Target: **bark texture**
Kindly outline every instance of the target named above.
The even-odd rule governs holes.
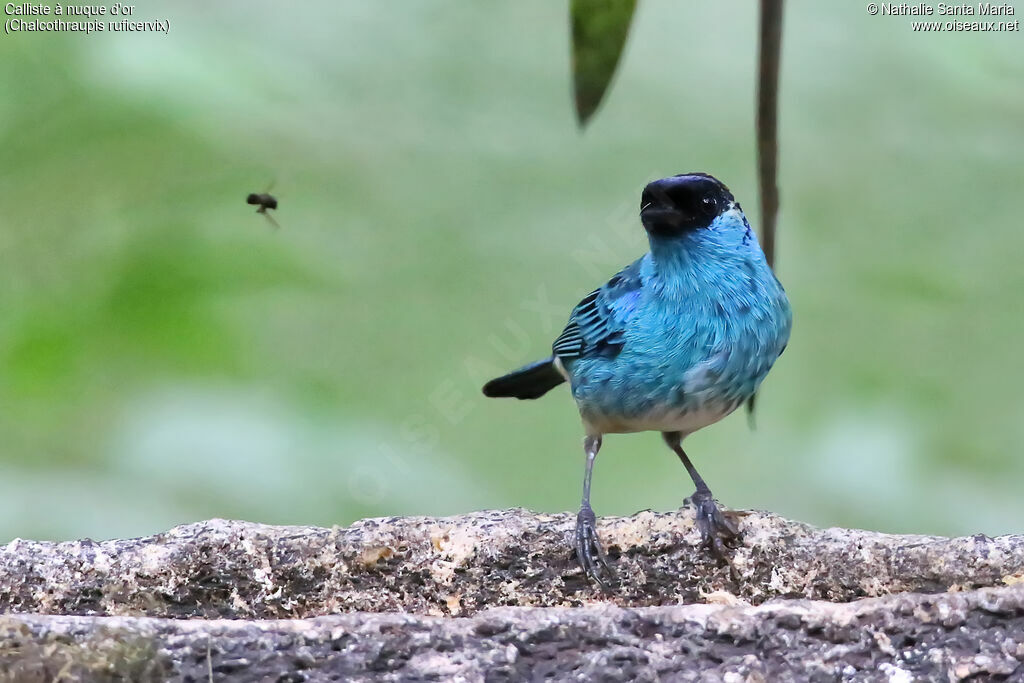
[[[760,512],[735,513],[745,539],[723,566],[700,548],[691,510],[602,519],[599,529],[621,581],[611,594],[603,594],[583,578],[569,549],[573,515],[540,515],[521,510],[490,511],[449,518],[396,518],[365,520],[346,528],[279,527],[215,520],[178,527],[166,533],[139,539],[53,543],[15,540],[0,552],[0,680],[352,680],[514,680],[544,678],[591,680],[891,680],[1024,679],[1024,536],[950,538],[890,535],[847,529],[818,529]]]

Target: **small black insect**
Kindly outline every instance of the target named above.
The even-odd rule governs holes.
[[[268,192],[273,188],[271,184],[264,193],[250,193],[246,199],[246,203],[250,205],[258,205],[257,213],[263,214],[272,225],[276,228],[280,227],[274,218],[267,211],[272,209],[276,210],[278,206],[278,200]]]

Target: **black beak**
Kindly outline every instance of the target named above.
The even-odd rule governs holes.
[[[670,234],[678,231],[685,218],[682,212],[672,204],[671,200],[657,182],[648,185],[642,194],[640,216],[645,229],[652,233],[663,234]]]

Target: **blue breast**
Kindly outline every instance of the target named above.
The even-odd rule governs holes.
[[[696,421],[694,430],[729,413],[754,394],[789,340],[792,316],[785,292],[771,271],[755,241],[732,244],[723,239],[717,243],[702,235],[706,242],[659,254],[656,247],[639,262],[642,283],[623,313],[621,344],[617,354],[594,354],[573,359],[565,364],[583,419],[593,423],[605,423],[607,431],[672,430],[689,414],[707,414]]]

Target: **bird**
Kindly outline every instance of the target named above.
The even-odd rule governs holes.
[[[753,399],[765,377],[787,345],[792,327],[792,312],[786,293],[772,270],[741,207],[725,184],[708,173],[691,172],[651,181],[642,191],[639,217],[648,239],[650,250],[586,296],[572,310],[565,328],[552,344],[551,355],[485,383],[484,396],[536,399],[567,381],[582,420],[585,463],[582,496],[574,534],[574,553],[586,577],[605,587],[618,577],[601,544],[590,499],[593,466],[606,434],[658,431],[687,471],[696,489],[688,500],[696,508],[696,522],[702,545],[723,562],[740,539],[738,527],[719,508],[711,491],[681,446],[685,437],[720,420]]]

